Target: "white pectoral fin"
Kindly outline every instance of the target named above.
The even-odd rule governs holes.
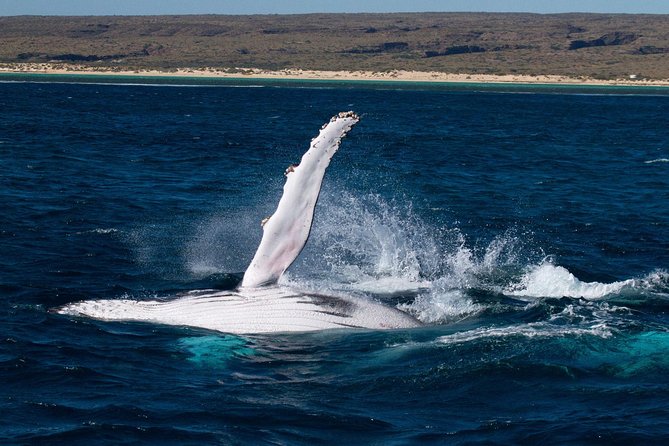
[[[282,196],[275,212],[263,225],[263,237],[252,261],[245,273],[241,287],[256,287],[275,283],[297,257],[306,243],[310,232],[315,207],[320,191],[324,174],[332,156],[336,153],[341,140],[358,121],[359,117],[354,112],[341,112],[323,126],[318,136],[312,140],[310,148],[303,156],[299,166],[290,166],[286,172],[287,179]]]

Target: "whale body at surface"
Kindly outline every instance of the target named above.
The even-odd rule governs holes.
[[[141,300],[119,299],[91,300],[72,303],[56,309],[58,313],[106,320],[150,322],[164,324],[197,327],[235,334],[251,334],[277,332],[293,332],[345,328],[387,329],[416,327],[421,325],[417,319],[397,309],[368,298],[348,295],[324,295],[277,285],[277,281],[298,256],[306,243],[310,232],[315,208],[325,172],[342,139],[359,119],[354,112],[343,112],[335,116],[323,126],[318,136],[312,140],[309,150],[304,154],[299,165],[289,167],[286,172],[287,179],[282,196],[274,214],[263,222],[263,237],[253,259],[246,271],[240,287],[234,291],[199,290],[190,292],[170,300]]]
[[[105,320],[143,321],[171,325],[191,326],[235,334],[255,334],[277,332],[296,332],[343,328],[389,329],[414,327],[420,325],[413,317],[394,308],[366,298],[355,298],[348,296],[330,296],[298,291],[288,287],[274,286],[240,289],[234,292],[205,290],[190,292],[178,298],[166,301],[141,301],[124,299],[94,300],[75,303],[61,308],[60,313],[92,317]]]

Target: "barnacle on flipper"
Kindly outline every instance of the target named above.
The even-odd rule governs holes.
[[[284,176],[288,176],[288,174],[295,171],[295,169],[300,165],[298,164],[292,164],[290,165],[289,165],[284,174],[286,175]]]
[[[348,118],[359,119],[359,117],[356,113],[352,111],[347,111],[349,112],[342,112],[338,113],[337,117],[340,118]],[[336,119],[336,117],[332,119]]]

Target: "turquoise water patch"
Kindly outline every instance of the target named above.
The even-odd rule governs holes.
[[[178,349],[188,354],[188,360],[199,365],[209,367],[216,367],[225,366],[228,362],[234,358],[252,356],[256,354],[255,350],[248,346],[247,340],[240,337],[228,335],[218,336],[213,335],[209,336],[203,336],[182,338],[178,342]]]
[[[588,362],[580,365],[590,369],[596,369],[619,378],[632,378],[640,376],[664,376],[669,370],[669,332],[649,331],[624,337],[617,342],[609,342],[596,346],[579,360]]]
[[[628,350],[620,353],[627,356],[627,360],[618,365],[622,369],[619,375],[624,377],[631,376],[641,373],[665,373],[669,371],[669,332],[660,332],[653,331],[642,333],[631,338],[627,344]]]

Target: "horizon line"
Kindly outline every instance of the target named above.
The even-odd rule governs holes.
[[[109,14],[78,14],[62,13],[38,14],[34,13],[18,14],[0,14],[0,17],[130,17],[153,16],[283,16],[306,15],[382,15],[405,14],[514,14],[537,15],[572,15],[576,14],[597,15],[669,15],[669,13],[649,12],[607,12],[585,11],[544,12],[522,11],[464,11],[455,10],[451,11],[391,11],[381,12],[377,11],[337,12],[328,11],[324,12],[286,12],[278,13],[274,12],[260,13],[222,13],[218,12],[168,13],[147,13]]]

